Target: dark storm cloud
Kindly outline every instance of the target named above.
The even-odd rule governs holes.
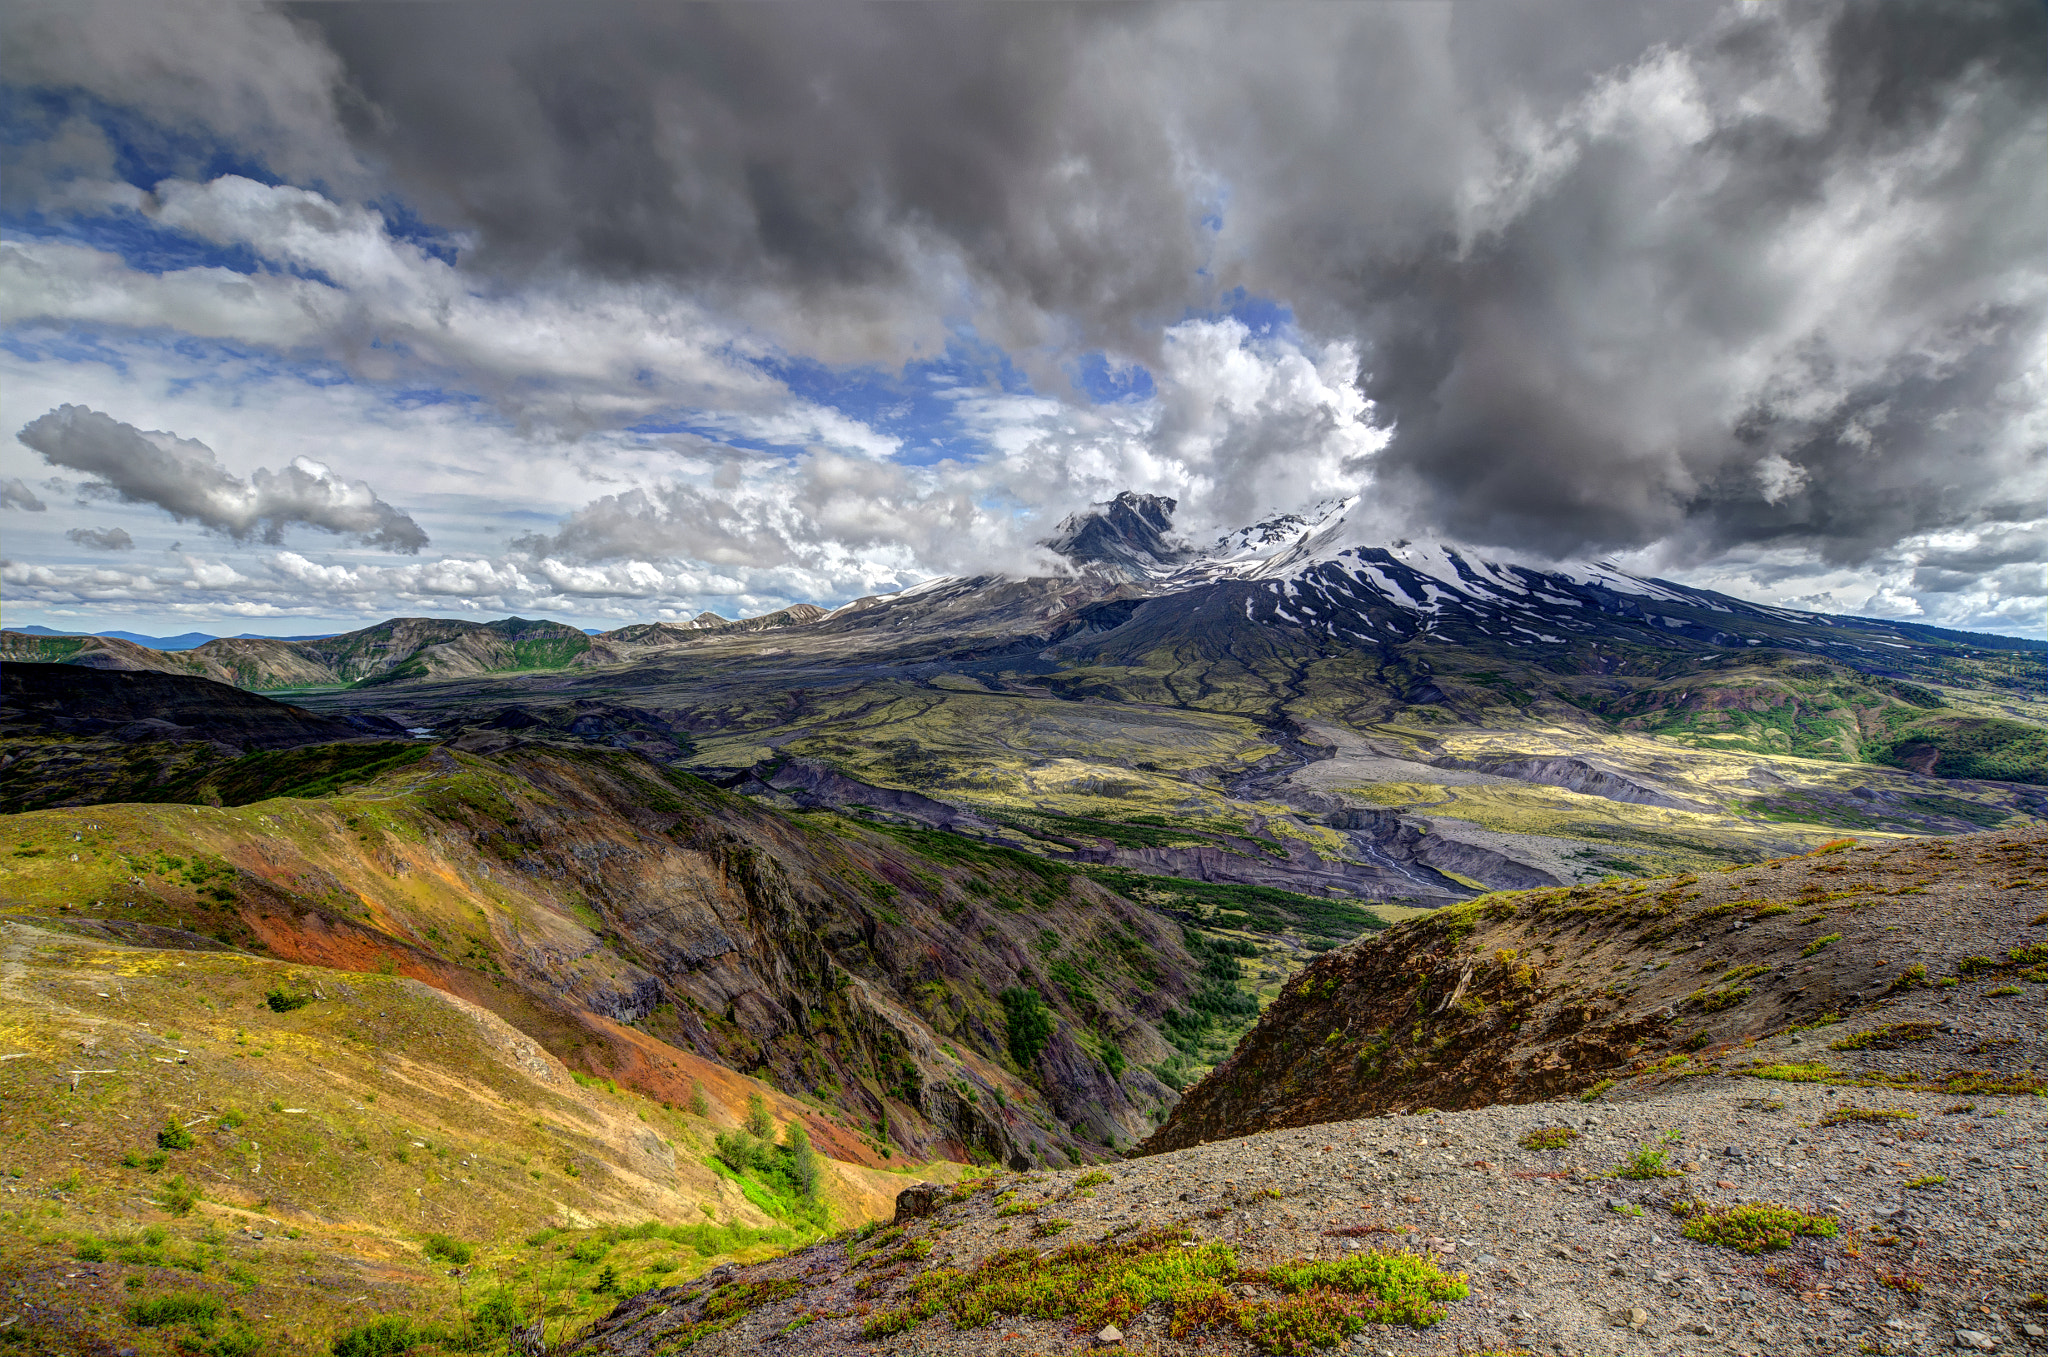
[[[38,513],[47,511],[47,506],[24,481],[18,478],[11,478],[0,485],[0,508],[15,509]]]
[[[465,268],[514,283],[537,274],[662,283],[721,306],[798,353],[895,363],[965,318],[1042,373],[1089,346],[1157,361],[1161,329],[1239,286],[1292,307],[1311,337],[1357,339],[1361,380],[1397,433],[1360,474],[1423,529],[1558,554],[1660,543],[1698,559],[1740,544],[1813,548],[1834,561],[1866,561],[1914,534],[2039,516],[2047,435],[2048,11],[2033,0],[1711,6],[1586,3],[1441,5],[319,5],[235,29],[206,7],[223,58],[147,10],[45,11],[11,31],[10,73],[205,119],[225,136],[273,136],[281,162],[333,161],[338,186],[369,165],[432,219],[474,233]],[[1205,495],[1226,506],[1285,497],[1251,453]],[[619,499],[623,522],[674,517]]]
[[[1382,478],[1455,535],[1567,553],[1677,537],[1702,555],[1738,542],[1797,542],[1840,560],[1860,559],[1910,533],[1992,517],[2039,514],[2007,498],[2042,490],[2042,390],[2026,376],[2042,355],[2044,228],[2048,215],[2048,25],[2038,4],[1809,6],[1728,19],[1686,46],[1653,52],[1600,79],[1517,148],[1512,137],[1478,201],[1419,203],[1409,228],[1306,255],[1259,249],[1243,266],[1258,285],[1298,298],[1319,325],[1356,325],[1370,340],[1366,384],[1401,430],[1381,463]],[[1353,213],[1342,184],[1294,196],[1270,184],[1288,239],[1335,239]]]
[[[97,550],[114,551],[132,550],[134,546],[132,536],[123,529],[117,528],[74,528],[65,533],[66,538],[76,544]]]
[[[247,481],[230,473],[206,444],[161,432],[147,432],[83,406],[64,405],[29,423],[16,436],[52,464],[87,475],[83,495],[154,505],[180,521],[194,522],[239,542],[259,536],[265,543],[281,543],[285,528],[302,525],[353,536],[364,544],[415,554],[430,541],[414,519],[381,500],[367,484],[330,475],[325,468],[298,459],[282,470],[257,469]],[[88,541],[74,533],[72,539],[88,545],[115,546],[112,540]]]
[[[745,307],[771,297],[825,349],[893,358],[930,333],[956,269],[1006,342],[1063,341],[1147,355],[1155,328],[1234,282],[1290,303],[1314,331],[1364,340],[1364,380],[1399,433],[1378,466],[1383,490],[1453,535],[1562,553],[1677,539],[1702,555],[1737,542],[1789,542],[1858,560],[1912,532],[1999,516],[2001,489],[2039,475],[2040,440],[2012,442],[2041,393],[2010,390],[2042,346],[2048,27],[2037,3],[1811,5],[1743,12],[1630,5],[1094,8],[906,5],[309,9],[349,74],[359,141],[432,202],[481,229],[481,264],[680,279]],[[1831,257],[1854,261],[1850,273],[1816,280]],[[1872,221],[1912,219],[1894,238]]]
[[[835,5],[313,6],[300,13],[319,26],[348,69],[356,134],[430,209],[480,228],[479,267],[524,269],[564,265],[611,277],[677,279],[743,308],[766,297],[791,305],[851,355],[898,355],[905,338],[944,343],[945,273],[961,260],[1011,342],[1040,343],[1048,326],[1073,322],[1085,342],[1142,346],[1145,327],[1178,317],[1199,258],[1173,147],[1111,62],[1136,14],[1113,6]]]

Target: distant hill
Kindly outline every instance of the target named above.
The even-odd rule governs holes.
[[[61,631],[39,626],[9,629],[25,635],[42,637],[113,638],[160,651],[173,652],[187,651],[221,638],[209,633],[195,631],[167,637],[158,637],[122,630],[110,630],[94,632]],[[339,633],[319,633],[277,637],[261,636],[251,633],[241,633],[235,639],[263,639],[293,642],[326,639]]]
[[[158,639],[135,633],[63,634],[39,626],[0,632],[0,661],[67,664],[92,668],[192,675],[256,692],[389,684],[407,681],[561,669],[621,661],[718,633],[800,625],[825,617],[824,610],[807,604],[760,617],[731,621],[706,612],[688,624],[639,624],[599,634],[552,621],[509,618],[483,623],[446,619],[398,618],[348,633],[294,637],[211,637],[201,633]]]

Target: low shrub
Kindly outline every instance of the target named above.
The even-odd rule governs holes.
[[[224,1307],[218,1299],[203,1294],[181,1293],[168,1293],[132,1303],[126,1312],[130,1323],[141,1328],[155,1328],[178,1323],[205,1324],[221,1317]]]
[[[1907,1044],[1932,1040],[1938,1028],[1933,1022],[1907,1022],[1885,1025],[1848,1036],[1831,1043],[1829,1049],[1843,1051],[1870,1049],[1891,1050]]]
[[[1667,1162],[1667,1151],[1660,1147],[1645,1146],[1638,1149],[1615,1172],[1616,1176],[1630,1180],[1645,1181],[1682,1176],[1681,1170],[1669,1166]]]
[[[467,1265],[473,1261],[474,1249],[469,1243],[454,1239],[444,1234],[434,1233],[428,1235],[423,1244],[423,1249],[427,1257],[458,1266]]]
[[[173,1215],[182,1216],[189,1214],[198,1201],[198,1193],[183,1175],[177,1175],[164,1183],[158,1197],[161,1206]]]
[[[1670,1208],[1685,1220],[1681,1232],[1687,1238],[1751,1254],[1786,1249],[1800,1236],[1835,1237],[1840,1229],[1833,1217],[1809,1215],[1771,1202],[1716,1207],[1704,1202],[1680,1201]]]
[[[1889,1108],[1866,1108],[1844,1105],[1835,1108],[1822,1117],[1817,1124],[1824,1127],[1851,1123],[1878,1122],[1897,1120],[1917,1119],[1917,1113],[1907,1109]]]
[[[1534,1151],[1541,1151],[1567,1148],[1578,1139],[1578,1132],[1570,1126],[1538,1127],[1525,1133],[1518,1141],[1522,1148]]]

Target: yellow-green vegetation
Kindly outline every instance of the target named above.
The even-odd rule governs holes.
[[[541,1307],[552,1331],[574,1328],[613,1304],[623,1289],[688,1278],[722,1258],[754,1261],[820,1236],[820,1224],[707,1167],[716,1125],[595,1080],[578,1081],[528,1037],[487,1012],[402,977],[342,973],[222,952],[142,950],[0,920],[9,970],[0,984],[0,1079],[0,1128],[20,1177],[0,1224],[0,1270],[32,1289],[66,1296],[68,1324],[113,1346],[136,1342],[137,1312],[190,1353],[234,1353],[243,1333],[259,1331],[272,1352],[318,1353],[387,1310],[456,1345],[500,1322],[507,1306],[524,1323]],[[828,1160],[815,1199],[843,1222],[887,1212],[901,1178]],[[367,1307],[322,1280],[366,1265],[374,1275]],[[98,1262],[98,1278],[52,1289],[80,1261]],[[175,1295],[212,1298],[213,1312],[181,1311]],[[278,1008],[270,995],[318,996]],[[800,1105],[777,1096],[779,1115],[792,1118]]]
[[[1681,1200],[1672,1204],[1672,1212],[1683,1219],[1682,1233],[1686,1238],[1730,1248],[1746,1254],[1786,1249],[1800,1236],[1831,1238],[1839,1233],[1838,1223],[1830,1216],[1806,1214],[1775,1203],[1740,1203],[1721,1207],[1704,1201]]]
[[[1637,1181],[1646,1181],[1683,1176],[1682,1171],[1669,1165],[1667,1161],[1668,1150],[1661,1145],[1640,1147],[1612,1172],[1614,1176]]]
[[[1567,1148],[1579,1138],[1577,1130],[1567,1125],[1532,1129],[1521,1137],[1518,1142],[1523,1148],[1534,1151],[1553,1150]]]
[[[1205,1328],[1237,1332],[1267,1353],[1307,1355],[1373,1323],[1432,1325],[1469,1292],[1462,1274],[1446,1274],[1432,1261],[1410,1253],[1372,1253],[1333,1262],[1297,1262],[1264,1269],[1240,1269],[1234,1249],[1220,1242],[1195,1242],[1187,1230],[1169,1227],[1118,1241],[1068,1247],[1047,1256],[1025,1247],[991,1254],[970,1270],[937,1267],[914,1278],[906,1304],[874,1314],[863,1324],[862,1336],[873,1340],[905,1331],[943,1314],[959,1329],[980,1328],[1010,1316],[1070,1320],[1081,1329],[1125,1322],[1155,1303],[1170,1308],[1170,1333],[1178,1340]]]
[[[740,728],[700,738],[694,763],[721,767],[746,766],[779,754],[823,758],[865,782],[948,794],[991,810],[1124,818],[1147,812],[1179,822],[1189,818],[1190,771],[1256,764],[1277,751],[1258,725],[1241,717],[1198,711],[1111,707],[1017,694],[1000,694],[886,681],[806,693],[806,706],[786,723],[744,704],[720,714]],[[1207,815],[1243,819],[1226,797],[1207,789],[1198,798]]]
[[[1888,1050],[1931,1040],[1938,1030],[1935,1023],[1922,1021],[1888,1024],[1846,1036],[1829,1044],[1829,1049],[1840,1051],[1871,1049]]]
[[[1908,1109],[1890,1108],[1865,1108],[1847,1105],[1843,1105],[1832,1109],[1815,1124],[1822,1126],[1831,1126],[1856,1123],[1881,1122],[1916,1119],[1918,1114]]]

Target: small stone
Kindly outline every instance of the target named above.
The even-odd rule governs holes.
[[[1957,1348],[1962,1349],[1991,1352],[1996,1350],[1998,1346],[1997,1340],[1990,1335],[1982,1332],[1968,1329],[1958,1329],[1955,1336],[1955,1344]]]
[[[2036,1323],[2024,1323],[2020,1326],[2022,1333],[2029,1338],[2034,1339],[2048,1338],[2048,1328]]]
[[[1095,1335],[1096,1342],[1104,1344],[1120,1344],[1123,1340],[1123,1333],[1115,1324],[1108,1324]]]

